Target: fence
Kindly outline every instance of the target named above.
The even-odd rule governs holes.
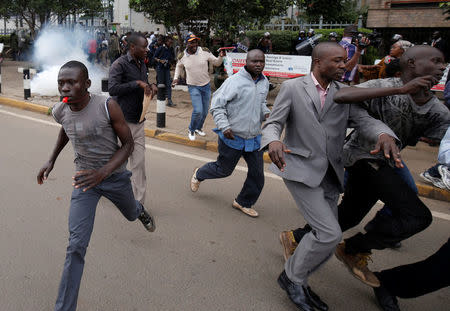
[[[324,29],[343,28],[349,25],[353,25],[354,23],[337,22],[325,23],[323,21],[323,17],[322,15],[317,23],[312,22],[308,23],[301,20],[296,24],[286,24],[283,18],[280,23],[265,24],[264,27],[265,30],[302,30],[300,29],[306,30],[310,28],[320,29]],[[358,19],[358,28],[362,28],[363,24],[361,14]]]
[[[8,35],[15,31],[17,29],[13,28],[9,29],[10,28],[0,28],[0,35]]]

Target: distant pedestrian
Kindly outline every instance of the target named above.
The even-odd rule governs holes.
[[[152,220],[141,203],[134,198],[130,180],[131,173],[125,169],[127,159],[133,149],[133,142],[130,130],[127,125],[119,106],[114,100],[98,95],[91,94],[87,91],[91,84],[88,75],[88,70],[81,62],[71,61],[62,66],[58,75],[58,89],[64,100],[53,107],[52,112],[54,119],[62,125],[56,144],[50,158],[40,170],[37,176],[37,184],[42,184],[49,176],[60,153],[70,140],[75,153],[75,160],[76,172],[73,178],[73,189],[69,213],[69,243],[55,307],[54,311],[76,311],[78,295],[85,262],[85,255],[93,229],[96,210],[99,199],[103,196],[110,200],[129,221],[140,220],[147,230],[153,231]]]
[[[240,158],[243,157],[248,166],[248,174],[242,189],[240,193],[231,205],[251,217],[257,217],[258,213],[253,207],[259,197],[264,185],[263,152],[259,150],[261,138],[261,124],[269,115],[270,111],[266,105],[266,99],[269,87],[269,83],[262,73],[265,65],[265,56],[260,50],[256,49],[248,52],[245,66],[236,74],[228,78],[214,94],[212,99],[211,112],[217,127],[214,131],[218,134],[219,155],[217,161],[208,163],[199,168],[195,169],[191,181],[191,190],[196,193],[201,182],[208,179],[224,178],[230,175],[234,170]]]
[[[193,108],[191,119],[188,130],[188,136],[190,140],[196,140],[196,135],[205,136],[206,134],[203,130],[203,126],[208,113],[211,94],[210,81],[211,79],[209,73],[208,62],[211,61],[215,67],[222,64],[222,57],[226,54],[223,50],[220,52],[219,57],[215,57],[209,50],[203,47],[199,47],[199,38],[192,33],[185,38],[186,47],[185,51],[179,55],[174,76],[173,85],[177,85],[183,68],[186,70],[186,78],[191,99]]]
[[[164,41],[165,43],[157,49],[155,53],[154,58],[156,64],[157,80],[157,85],[164,85],[165,95],[167,99],[167,106],[172,107],[177,106],[172,101],[171,97],[172,91],[172,80],[170,74],[171,65],[175,62],[175,58],[174,51],[172,46],[173,40],[171,37],[167,36]]]
[[[144,36],[139,33],[132,33],[127,36],[128,48],[127,54],[120,57],[111,65],[109,76],[108,90],[113,99],[117,101],[122,110],[128,125],[130,127],[134,142],[134,149],[129,159],[129,166],[132,173],[131,177],[134,195],[139,202],[144,205],[147,187],[145,163],[145,142],[144,121],[140,122],[143,106],[144,93],[148,96],[152,96],[156,94],[157,88],[155,84],[150,85],[148,82],[148,70],[144,62],[147,52],[147,42]]]

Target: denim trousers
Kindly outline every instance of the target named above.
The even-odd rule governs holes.
[[[157,66],[156,70],[157,76],[156,75],[158,85],[163,84],[166,86],[165,89],[165,97],[169,100],[171,100],[171,96],[172,92],[171,86],[172,82],[170,74],[170,68],[167,68],[163,66]]]
[[[209,110],[209,106],[210,102],[211,94],[210,84],[209,83],[204,86],[200,86],[188,85],[188,89],[190,94],[193,110],[189,127],[189,131],[201,130],[202,128]]]
[[[249,208],[255,204],[261,194],[264,184],[263,152],[258,150],[250,152],[234,149],[228,146],[219,138],[218,143],[218,151],[219,153],[217,161],[208,163],[199,168],[196,175],[198,180],[202,181],[206,179],[210,179],[223,178],[231,175],[235,168],[242,155],[248,166],[248,171],[246,179],[242,188],[236,200],[241,205]]]
[[[76,310],[78,294],[84,267],[84,259],[93,228],[97,204],[102,195],[114,203],[127,220],[132,221],[136,220],[143,208],[139,201],[135,200],[130,180],[131,172],[126,171],[118,173],[112,174],[98,185],[85,192],[80,189],[73,189],[69,214],[69,244],[67,248],[66,257],[54,311],[72,311]]]

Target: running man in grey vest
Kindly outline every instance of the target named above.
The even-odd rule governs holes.
[[[40,170],[37,176],[37,184],[42,184],[48,177],[59,154],[70,140],[75,153],[76,172],[73,178],[73,189],[69,214],[69,243],[57,299],[54,310],[76,310],[79,289],[84,266],[84,259],[93,228],[97,203],[102,195],[114,203],[127,220],[132,221],[139,219],[147,230],[152,232],[155,228],[153,219],[147,212],[139,201],[135,200],[130,180],[131,173],[126,170],[127,159],[133,150],[133,139],[120,108],[114,100],[88,93],[91,82],[88,77],[88,70],[81,62],[71,61],[61,67],[58,77],[58,89],[64,100],[53,107],[52,112],[54,119],[62,125],[53,151],[49,159]],[[121,146],[119,146],[117,138],[120,138]]]

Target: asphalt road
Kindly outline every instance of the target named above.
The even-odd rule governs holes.
[[[236,171],[229,178],[204,182],[196,194],[190,192],[189,183],[193,168],[215,157],[215,153],[149,139],[147,145],[148,200],[146,205],[156,217],[157,231],[149,234],[139,222],[129,223],[109,201],[102,199],[98,206],[95,227],[86,258],[86,263],[77,310],[297,310],[276,283],[276,279],[284,267],[278,236],[279,231],[304,225],[304,221],[281,180],[268,173],[265,188],[256,206],[261,216],[255,220],[232,208],[231,203],[242,185],[246,173],[241,170]],[[58,129],[48,117],[0,106],[0,115],[2,151],[0,155],[2,178],[0,185],[0,311],[19,311],[52,310],[55,300],[67,244],[67,220],[73,170],[73,151],[69,146],[62,152],[48,181],[40,187],[36,182],[36,173],[48,157],[54,145]],[[311,277],[310,284],[330,306],[330,310],[378,310],[372,290],[352,277],[338,260],[333,257],[325,266]],[[423,259],[437,250],[449,238],[450,208],[447,202],[424,200],[435,215],[432,225],[425,231],[405,241],[401,250],[376,251],[370,266],[374,271]],[[400,300],[401,310],[447,310],[450,303],[450,289],[445,289],[416,299]]]

